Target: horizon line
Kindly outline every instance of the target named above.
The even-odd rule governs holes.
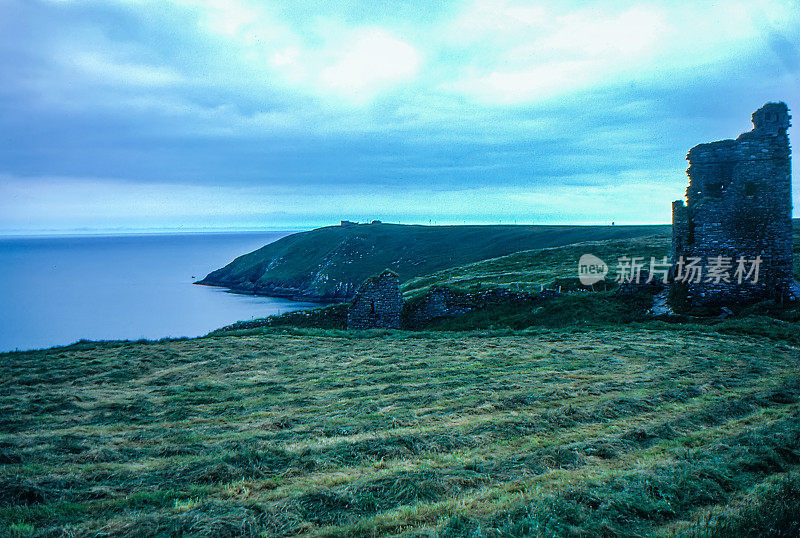
[[[276,225],[269,227],[256,227],[252,226],[244,227],[196,227],[192,228],[176,227],[148,228],[101,228],[59,229],[0,229],[0,237],[72,237],[154,235],[180,235],[242,233],[298,232],[327,227],[340,227],[340,222],[333,223],[311,223],[292,225]],[[535,223],[531,222],[451,222],[413,222],[381,221],[380,224],[393,225],[420,226],[570,226],[578,227],[589,226],[670,226],[671,222],[588,222],[580,223],[558,222]],[[372,221],[349,221],[361,225],[370,225]]]

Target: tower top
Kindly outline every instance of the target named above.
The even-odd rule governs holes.
[[[790,125],[791,116],[788,112],[788,106],[783,102],[779,102],[775,103],[771,102],[766,104],[752,114],[752,122],[754,126],[754,130],[761,133],[775,135],[786,131]]]

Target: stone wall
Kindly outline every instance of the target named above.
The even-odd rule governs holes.
[[[752,114],[753,130],[742,134],[735,140],[727,140],[697,145],[686,155],[690,165],[687,171],[690,181],[686,194],[686,201],[673,202],[673,234],[672,247],[673,265],[682,258],[699,257],[705,266],[712,257],[723,256],[732,260],[731,281],[712,282],[703,277],[701,282],[676,282],[672,285],[684,286],[681,300],[691,305],[737,304],[769,298],[785,298],[793,287],[791,178],[790,149],[787,132],[791,118],[785,103],[769,103]],[[741,283],[733,276],[739,257],[750,259],[761,258],[758,281],[754,283],[746,279]],[[673,277],[679,276],[677,264],[673,270]]]
[[[398,275],[388,269],[379,275],[369,278],[356,290],[354,298],[348,309],[347,316],[347,329],[400,328],[400,317],[403,306],[403,297],[399,287]]]
[[[435,287],[419,298],[406,304],[403,314],[403,327],[414,329],[422,327],[434,319],[453,317],[464,314],[475,308],[474,300],[468,293],[456,291],[446,288]]]
[[[560,295],[557,291],[545,290],[535,293],[516,292],[502,288],[496,288],[488,290],[475,292],[468,292],[442,287],[434,287],[423,296],[406,303],[403,312],[403,327],[410,329],[423,328],[436,319],[450,318],[465,314],[475,309],[488,306],[512,303],[528,303],[538,300]]]

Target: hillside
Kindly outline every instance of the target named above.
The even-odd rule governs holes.
[[[582,254],[590,253],[607,262],[610,270],[607,279],[613,279],[616,275],[617,259],[622,256],[644,257],[649,261],[650,257],[660,258],[670,255],[670,238],[663,235],[618,240],[592,241],[556,247],[517,252],[509,255],[450,268],[407,280],[402,287],[407,298],[419,295],[434,286],[445,286],[467,290],[474,290],[486,287],[503,287],[515,290],[532,292],[539,291],[542,286],[549,286],[559,279],[576,279],[578,261]]]
[[[401,287],[408,305],[413,305],[434,287],[442,287],[473,296],[498,288],[516,292],[539,292],[543,286],[553,289],[573,290],[577,283],[576,266],[581,254],[591,253],[606,261],[611,269],[606,278],[610,283],[616,277],[618,258],[622,256],[662,259],[670,253],[670,237],[660,234],[650,236],[577,243],[563,246],[529,250],[449,268],[437,272],[408,279]],[[574,324],[585,325],[633,323],[649,319],[647,311],[653,306],[650,298],[617,297],[614,291],[603,292],[604,286],[599,284],[594,287],[596,294],[567,294],[562,297],[522,304],[513,300],[505,304],[483,304],[478,298],[475,312],[424,326],[431,329],[444,330],[467,330],[503,327],[517,329],[532,327],[561,327]],[[220,334],[266,326],[344,329],[346,322],[346,304],[286,314],[269,318],[239,322],[214,332]],[[733,309],[745,315],[762,314],[782,319],[794,319],[794,311],[788,312],[778,306],[762,306]],[[794,220],[795,277],[800,281],[800,221]],[[406,328],[421,329],[414,323]]]
[[[630,238],[655,235],[668,236],[670,226],[423,226],[380,224],[365,224],[352,227],[327,227],[291,235],[238,258],[226,266],[209,274],[198,284],[228,287],[235,291],[277,296],[301,297],[322,300],[348,299],[362,280],[389,267],[400,275],[401,281],[453,267],[531,249],[560,246],[578,242]]]
[[[578,261],[581,255],[588,253],[597,256],[608,264],[610,271],[606,278],[613,280],[616,276],[618,259],[623,256],[644,258],[648,264],[651,257],[658,259],[670,256],[671,240],[668,234],[660,233],[652,236],[584,242],[549,248],[540,248],[513,253],[508,255],[448,268],[437,272],[408,279],[403,283],[402,288],[407,299],[417,296],[435,286],[444,286],[467,290],[473,290],[487,287],[501,287],[522,291],[538,291],[543,286],[549,286],[559,279],[576,279]],[[800,219],[793,220],[795,276],[800,281]]]
[[[296,535],[345,536],[404,535],[476,536],[565,535],[602,536],[683,535],[749,536],[773,527],[777,535],[796,536],[800,527],[800,385],[797,329],[761,337],[655,324],[646,326],[586,331],[531,331],[514,334],[368,333],[358,338],[339,332],[274,333],[156,342],[84,343],[65,348],[0,355],[0,534],[33,536],[164,535],[271,536]]]
[[[0,535],[56,536],[138,535],[305,536],[702,536],[799,535],[800,523],[800,311],[757,306],[734,317],[657,322],[642,315],[636,299],[602,292],[567,294],[532,306],[500,305],[442,321],[420,331],[346,331],[305,327],[335,327],[319,310],[285,315],[285,327],[246,322],[197,339],[129,342],[84,342],[63,348],[0,354]],[[406,281],[405,294],[414,298],[434,285],[465,289],[496,287],[533,290],[558,278],[573,278],[577,257],[588,251],[612,264],[618,255],[661,256],[669,247],[663,234],[529,250],[458,266]]]

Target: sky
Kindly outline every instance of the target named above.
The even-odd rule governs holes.
[[[175,230],[301,229],[349,220],[413,223],[624,224],[670,222],[671,201],[685,195],[687,150],[698,143],[734,137],[751,128],[750,114],[768,100],[800,107],[800,4],[795,0],[604,2],[404,1],[110,0],[0,0],[0,233],[80,233]],[[800,188],[795,188],[794,205],[800,207]]]

